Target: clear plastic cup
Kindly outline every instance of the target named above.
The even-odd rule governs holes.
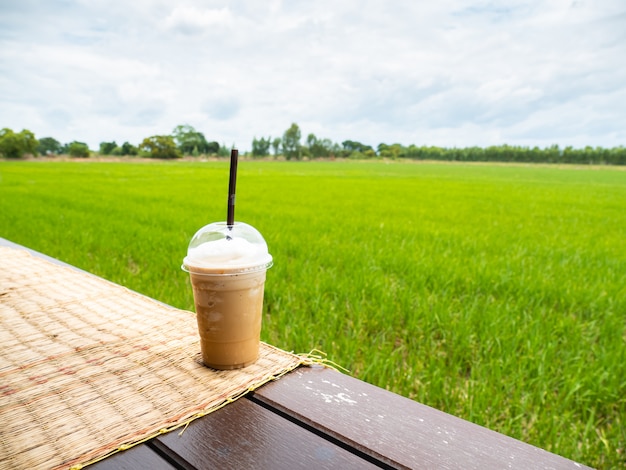
[[[239,221],[230,226],[225,222],[216,222],[202,227],[191,239],[186,256],[183,261],[182,269],[190,274],[201,343],[202,358],[205,365],[217,369],[232,369],[241,368],[256,362],[259,353],[264,287],[266,272],[272,265],[272,257],[262,236],[254,227]]]

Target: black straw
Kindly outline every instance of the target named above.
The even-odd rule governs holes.
[[[231,152],[230,168],[229,187],[227,218],[227,224],[230,230],[234,224],[235,197],[236,185],[237,170],[238,158],[238,149],[232,149]]]

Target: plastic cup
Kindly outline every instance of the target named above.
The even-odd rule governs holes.
[[[192,237],[187,254],[183,261],[182,269],[190,274],[198,325],[203,364],[216,369],[232,369],[241,368],[256,362],[259,353],[264,288],[266,272],[272,265],[272,258],[268,251],[266,242],[258,231],[248,224],[237,222],[230,226],[225,222],[217,222],[204,226]]]

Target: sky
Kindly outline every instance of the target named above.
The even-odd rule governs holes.
[[[451,147],[498,145],[600,147],[626,146],[626,2],[622,0],[511,0],[507,1],[439,0],[199,1],[119,0],[0,0],[0,128],[33,130],[37,138],[53,137],[61,142],[82,141],[96,151],[103,140],[138,144],[147,136],[170,134],[177,125],[189,124],[211,141],[249,151],[253,137],[281,137],[294,121],[301,128],[303,144],[308,133],[337,142],[352,140],[376,147],[380,142]]]

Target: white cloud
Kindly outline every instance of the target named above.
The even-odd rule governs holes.
[[[181,6],[176,6],[164,21],[164,28],[188,34],[202,33],[208,29],[218,26],[230,26],[233,22],[233,16],[231,12],[228,8],[211,9],[205,9],[192,6],[185,5]]]
[[[300,124],[304,136],[310,132],[338,141],[359,140],[375,146],[380,142],[450,145],[462,145],[574,143],[609,146],[626,144],[626,68],[622,64],[626,52],[625,7],[620,0],[579,1],[546,0],[407,2],[393,4],[379,0],[330,2],[183,1],[174,6],[164,0],[139,0],[133,3],[96,0],[49,5],[26,1],[0,7],[0,125],[15,128],[27,127],[41,136],[50,134],[62,140],[84,140],[95,148],[101,140],[139,141],[148,135],[169,133],[175,125],[188,122],[212,140],[238,144],[241,149],[249,148],[253,136],[280,136],[293,121]]]

